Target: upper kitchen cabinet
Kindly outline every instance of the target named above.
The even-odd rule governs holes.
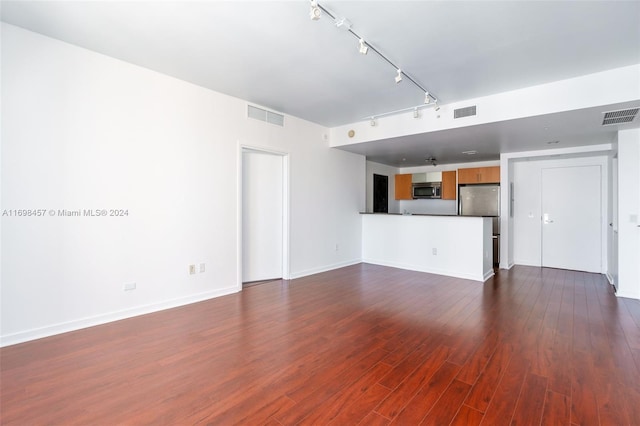
[[[442,189],[441,196],[443,200],[456,200],[456,171],[443,171],[442,174]]]
[[[500,169],[499,165],[494,167],[488,167],[472,168],[458,169],[458,184],[466,184],[489,183],[500,183]]]
[[[416,173],[412,174],[412,183],[417,183],[438,182],[442,182],[442,172],[424,172],[420,173]]]
[[[412,200],[412,174],[395,174],[395,200]]]

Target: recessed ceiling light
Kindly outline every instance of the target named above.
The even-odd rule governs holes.
[[[466,151],[462,152],[462,154],[469,155],[474,155],[478,153],[477,151],[473,150],[468,150],[470,151]]]

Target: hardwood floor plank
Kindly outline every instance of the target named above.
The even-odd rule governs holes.
[[[399,425],[415,425],[419,424],[429,411],[439,399],[454,379],[460,369],[458,365],[447,362],[445,362],[424,387],[421,388],[394,419],[390,424]]]
[[[506,425],[510,424],[519,397],[527,374],[530,368],[529,362],[518,358],[514,356],[511,360],[488,406],[482,421],[482,425]]]
[[[529,373],[525,379],[511,422],[512,425],[524,425],[539,424],[542,419],[547,387],[547,378]]]
[[[376,408],[376,412],[390,419],[395,417],[399,413],[418,390],[424,386],[436,371],[440,368],[447,358],[451,348],[444,346],[440,346],[427,357],[424,361],[409,377],[405,378],[381,404]]]
[[[390,390],[380,384],[376,384],[365,391],[358,399],[354,401],[337,414],[329,424],[337,426],[356,424],[366,424],[363,420],[373,415],[376,423],[381,422],[380,424],[388,424],[388,420],[382,416],[378,415],[372,410],[389,394]],[[385,419],[386,423],[381,420]]]
[[[474,385],[465,401],[465,404],[483,413],[485,412],[510,361],[513,354],[513,345],[509,343],[501,343],[498,347],[487,364],[487,365]]]
[[[598,405],[595,393],[597,382],[594,376],[594,367],[591,356],[586,353],[575,351],[572,358],[572,391],[571,422],[575,424],[584,425],[600,425],[599,419]]]
[[[481,412],[470,407],[466,405],[462,405],[454,418],[449,426],[478,426],[481,422],[484,416]]]
[[[384,426],[388,425],[390,421],[386,418],[380,415],[375,412],[371,412],[359,423],[356,425],[361,426]],[[348,422],[343,424],[349,424]]]
[[[570,423],[570,397],[548,390],[543,411],[542,425],[566,425]]]
[[[493,354],[497,348],[500,337],[497,332],[492,332],[482,343],[476,350],[472,357],[465,363],[456,379],[469,384],[473,385],[487,364]]]
[[[365,264],[359,264],[290,281],[279,280],[247,288],[239,293],[0,349],[0,421],[3,425],[172,424],[252,425],[315,424],[386,424],[411,425],[436,422],[444,424],[635,424],[640,417],[640,301],[615,297],[612,287],[601,274],[521,266],[499,272],[484,283]]]
[[[359,398],[364,394],[391,370],[391,366],[382,363],[378,363],[352,384],[339,391],[334,394],[308,413],[301,422],[296,423],[302,425],[327,424],[332,420],[351,403]]]
[[[420,424],[423,425],[433,425],[450,424],[458,412],[471,387],[470,385],[454,379],[453,381],[433,407],[427,414]]]

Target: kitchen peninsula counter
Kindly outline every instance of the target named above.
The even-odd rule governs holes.
[[[490,217],[474,216],[386,213],[370,213],[362,212],[363,250],[363,262],[480,281],[485,281],[493,275],[492,256],[492,221]]]

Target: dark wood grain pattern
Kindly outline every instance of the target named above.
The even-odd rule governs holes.
[[[273,281],[249,287],[237,294],[0,349],[0,423],[4,425],[202,424],[217,425],[477,425],[481,424],[640,425],[640,301],[616,298],[604,276],[580,272],[517,266],[483,283],[378,266],[361,264],[291,281]]]

